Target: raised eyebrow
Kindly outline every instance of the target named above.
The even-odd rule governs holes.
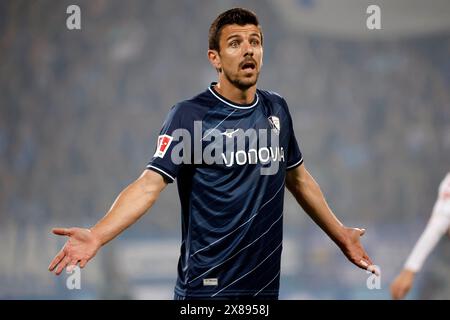
[[[237,34],[232,34],[234,35],[229,35],[231,36],[227,37],[226,41],[229,41],[230,39],[237,38],[243,38],[241,36]]]
[[[235,38],[242,39],[242,36],[238,34],[233,34],[228,37],[227,37],[226,41],[228,41]],[[250,37],[257,37],[260,41],[261,37],[260,33],[253,32],[255,33],[250,34]]]

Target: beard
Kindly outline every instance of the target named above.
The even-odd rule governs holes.
[[[233,74],[226,72],[223,68],[222,70],[227,80],[231,83],[236,87],[244,91],[248,89],[256,84],[259,77],[259,71],[256,72],[256,76],[248,77],[239,77],[239,75],[231,75]]]

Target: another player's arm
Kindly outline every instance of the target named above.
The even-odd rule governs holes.
[[[89,260],[93,258],[99,249],[135,222],[148,210],[149,210],[158,198],[160,193],[165,187],[167,183],[160,174],[150,170],[145,170],[142,175],[128,186],[120,193],[107,213],[95,226],[90,229],[78,228],[57,228],[53,229],[53,233],[69,237],[66,243],[50,264],[49,268],[50,272],[56,269],[56,274],[59,275],[66,266],[74,266],[78,264],[83,268]]]
[[[435,208],[431,217],[425,229],[416,243],[405,264],[400,274],[396,277],[391,285],[391,294],[393,299],[403,299],[412,287],[416,275],[421,269],[428,256],[433,250],[443,235],[449,230],[450,224],[450,218],[446,215],[436,209],[437,207],[435,204]]]
[[[304,210],[338,246],[352,263],[363,269],[368,269],[375,272],[372,268],[373,263],[365,251],[360,242],[359,238],[364,234],[365,230],[357,228],[348,228],[341,223],[329,207],[321,190],[317,183],[307,170],[304,164],[301,165],[291,170],[287,171],[286,181],[286,185],[288,189],[293,195]]]

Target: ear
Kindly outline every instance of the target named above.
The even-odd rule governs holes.
[[[215,50],[208,50],[208,58],[212,66],[219,72],[220,72],[221,68],[221,61],[219,53]]]
[[[263,49],[261,46],[261,60],[260,67],[264,66],[263,65]]]

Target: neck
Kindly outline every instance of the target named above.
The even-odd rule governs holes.
[[[256,84],[251,87],[244,89],[239,88],[227,81],[220,79],[215,88],[218,93],[223,96],[229,100],[238,104],[250,104],[254,101],[256,92]]]

